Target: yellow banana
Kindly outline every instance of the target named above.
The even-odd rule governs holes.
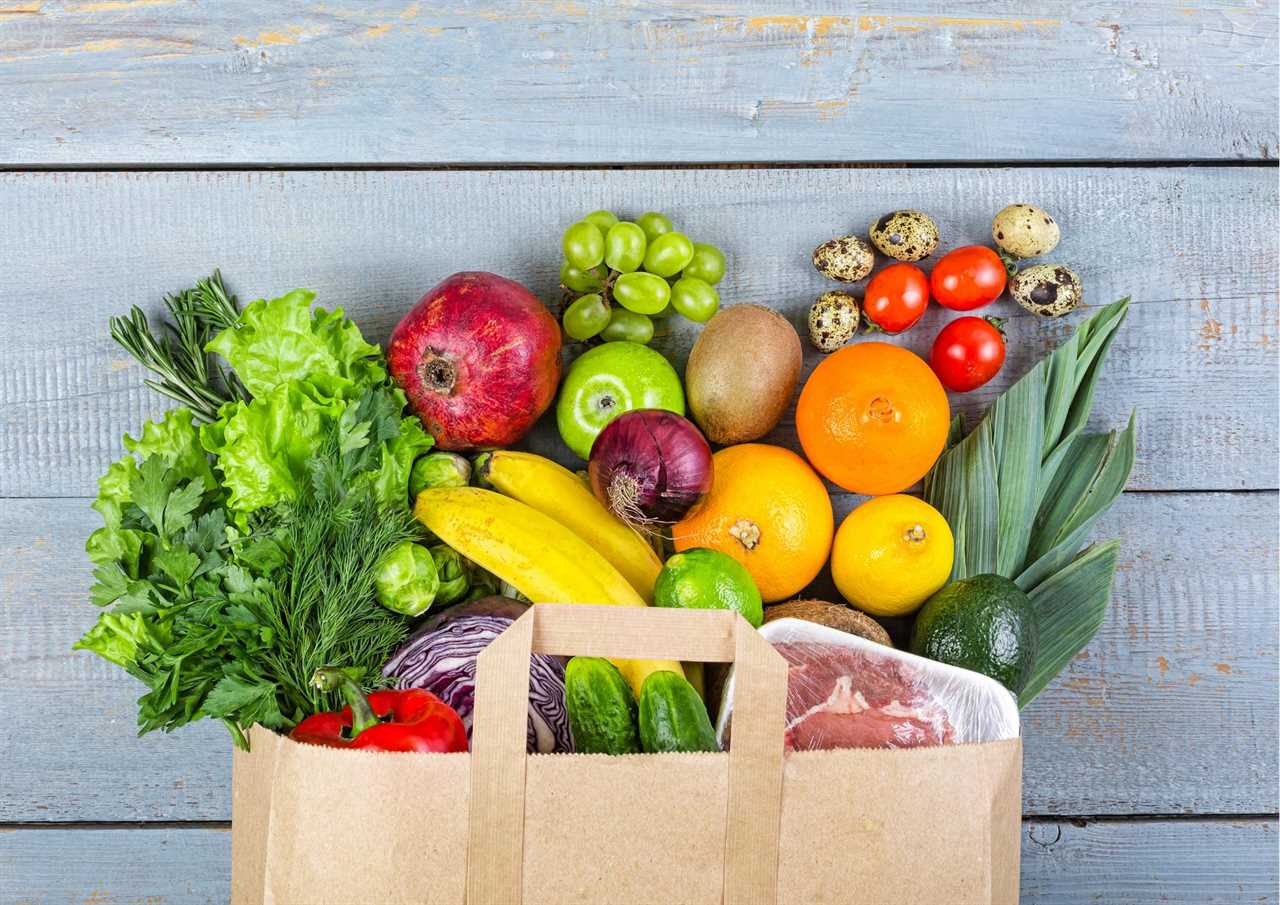
[[[646,606],[645,601],[605,558],[563,524],[521,502],[493,491],[471,487],[428,488],[418,495],[413,512],[419,521],[458,553],[512,585],[535,603],[549,602]],[[668,660],[616,660],[612,660],[638,695],[645,678],[655,671],[668,670],[684,675],[679,662]]]
[[[551,460],[532,453],[504,450],[483,455],[476,463],[480,476],[500,492],[521,502],[556,520],[586,541],[604,556],[646,601],[652,601],[653,590],[662,562],[648,542],[635,530],[614,516],[595,496],[579,476]]]

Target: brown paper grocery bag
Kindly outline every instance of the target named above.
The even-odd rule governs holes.
[[[1021,750],[1019,741],[922,749],[783,752],[786,663],[741,617],[721,612],[538,604],[480,654],[472,749],[468,755],[366,753],[305,746],[255,728],[251,754],[236,752],[233,788],[233,902],[299,905],[370,903],[689,905],[780,903],[1006,903],[1017,902]],[[533,652],[737,663],[734,737],[729,753],[653,755],[527,755],[525,751],[529,655]]]

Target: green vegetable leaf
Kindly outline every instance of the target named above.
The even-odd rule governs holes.
[[[201,436],[206,449],[217,456],[217,465],[223,476],[223,485],[229,492],[228,507],[234,510],[251,511],[296,499],[310,461],[318,450],[327,420],[341,413],[341,404],[326,407],[312,399],[297,381],[287,381],[265,395],[258,396],[250,402],[225,406],[219,420],[203,427]]]
[[[141,438],[137,440],[126,434],[123,439],[126,449],[144,461],[153,456],[159,457],[165,464],[172,480],[199,480],[204,490],[214,490],[216,484],[207,453],[201,445],[199,430],[193,425],[193,414],[190,409],[180,408],[167,411],[159,422],[148,421],[144,425]]]
[[[170,577],[177,588],[182,589],[194,576],[201,563],[201,558],[182,545],[156,551],[152,559],[153,564],[157,567],[166,575]]]
[[[398,433],[388,442],[383,442],[380,466],[373,479],[373,493],[380,504],[387,506],[406,506],[409,495],[409,481],[414,461],[433,447],[434,439],[424,430],[420,421],[415,415],[400,419]]]
[[[1038,617],[1039,646],[1030,676],[1019,697],[1019,706],[1028,705],[1090,641],[1102,623],[1109,602],[1119,549],[1118,540],[1087,549],[1061,570],[1030,591],[1029,596]]]
[[[96,564],[119,562],[131,578],[139,578],[140,558],[144,548],[145,535],[140,531],[128,528],[102,527],[94,531],[86,542],[86,550],[91,561]]]
[[[134,502],[148,519],[155,533],[163,538],[182,530],[192,522],[192,514],[201,501],[205,487],[197,480],[188,481],[175,488],[176,477],[159,455],[151,455],[144,462],[130,484],[130,493]]]
[[[106,527],[115,528],[121,526],[124,509],[132,502],[130,494],[130,487],[137,474],[137,460],[131,455],[125,455],[110,465],[105,473],[98,478],[99,493],[92,507],[102,515]]]
[[[290,380],[309,383],[316,391],[317,397],[327,401],[353,398],[360,387],[385,381],[385,370],[377,359],[379,348],[365,341],[354,323],[344,318],[341,308],[329,313],[319,308],[312,314],[310,306],[315,294],[308,290],[299,289],[279,298],[254,301],[244,309],[235,325],[218,334],[206,347],[227,360],[250,393],[256,397],[268,395]]]
[[[1027,526],[1031,523],[1040,504],[1039,474],[1041,463],[1041,446],[1045,388],[1042,367],[1038,366],[1008,390],[1003,399],[1008,401],[994,410],[984,427],[989,427],[992,448],[996,459],[998,498],[997,528],[995,532],[996,553],[993,571],[1003,575],[1012,574],[1025,560],[1029,539]]]
[[[146,650],[162,650],[171,640],[167,622],[151,619],[140,613],[128,613],[108,612],[100,615],[94,626],[78,641],[73,645],[73,649],[88,650],[117,665],[128,668],[133,667],[140,652]]]
[[[287,722],[280,711],[277,700],[278,689],[275,683],[261,680],[254,682],[228,675],[219,680],[205,699],[203,709],[208,716],[234,721],[247,726],[258,722],[268,728],[277,729],[286,726]]]

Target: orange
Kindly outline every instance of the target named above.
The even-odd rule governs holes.
[[[740,444],[723,449],[713,455],[714,474],[712,490],[699,507],[672,528],[676,551],[705,547],[725,553],[746,567],[766,603],[791,597],[810,583],[824,567],[832,542],[834,523],[831,501],[820,478],[800,456],[783,448],[762,444]]]
[[[942,451],[948,433],[950,412],[946,393],[933,371],[920,357],[902,347],[880,342],[865,342],[838,350],[819,364],[804,385],[797,404],[796,421],[800,442],[810,462],[827,478],[848,491],[871,496],[901,492],[923,478]]]

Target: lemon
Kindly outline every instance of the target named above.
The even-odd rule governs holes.
[[[953,535],[943,515],[927,503],[908,495],[896,494],[871,498],[855,508],[841,524],[835,536],[831,560],[832,575],[838,591],[854,606],[875,616],[902,616],[914,611],[947,582],[953,565],[954,549]]]

